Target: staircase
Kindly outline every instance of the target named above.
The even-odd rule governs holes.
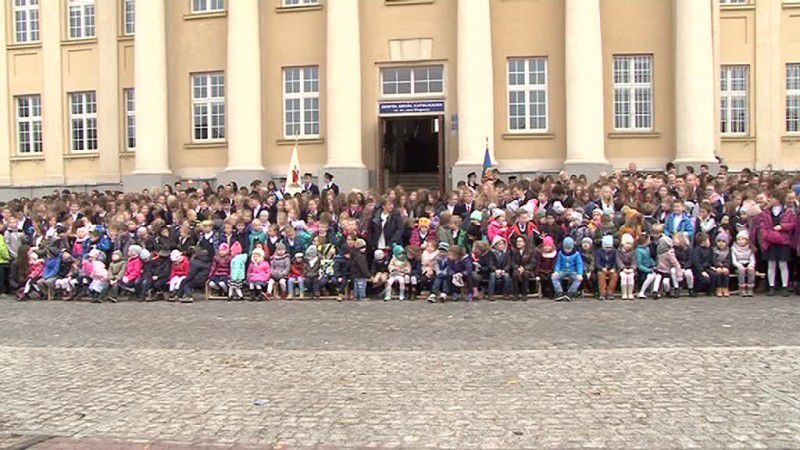
[[[439,178],[438,173],[433,172],[415,173],[394,173],[390,172],[388,178],[389,184],[389,188],[393,188],[397,185],[402,185],[406,192],[414,191],[420,189],[427,189],[433,191],[439,191]]]

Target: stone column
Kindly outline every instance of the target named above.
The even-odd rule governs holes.
[[[63,185],[65,181],[64,165],[65,139],[65,126],[68,122],[64,115],[64,105],[67,101],[63,88],[62,71],[62,55],[61,40],[63,27],[60,8],[61,2],[52,1],[50,2],[40,2],[40,34],[42,42],[42,63],[43,67],[42,108],[43,149],[44,157],[44,183],[51,185]]]
[[[105,25],[96,27],[98,42],[97,46],[98,60],[103,62],[98,68],[97,108],[99,117],[102,122],[98,128],[99,172],[93,175],[99,183],[120,183],[120,172],[119,151],[121,143],[120,134],[120,122],[116,119],[121,115],[120,104],[120,91],[118,71],[108,69],[118,67],[118,52],[117,27],[105,24],[117,24],[119,2],[114,1],[108,2],[96,2],[97,23]]]
[[[751,94],[754,104],[755,127],[755,159],[752,167],[758,170],[764,170],[769,165],[778,170],[789,170],[793,168],[787,158],[783,158],[782,137],[786,131],[786,105],[785,101],[786,69],[782,47],[782,19],[784,12],[782,2],[770,1],[760,1],[755,3],[756,10],[755,27],[755,61]]]
[[[715,151],[715,112],[718,107],[715,101],[715,78],[712,30],[712,0],[674,0],[675,41],[676,157],[675,162],[679,167],[689,165],[698,166],[703,163],[716,166]]]
[[[218,183],[224,184],[234,180],[241,185],[247,185],[255,179],[267,179],[268,175],[262,163],[262,108],[260,26],[259,0],[236,0],[228,2],[227,47],[227,70],[226,74],[227,102],[228,160],[227,168],[217,176]]]
[[[7,40],[6,26],[1,26],[0,31],[0,64],[0,186],[7,186],[11,184],[11,171],[10,156],[16,152],[11,147],[11,123],[9,117],[9,111],[15,111],[16,105],[9,96],[8,85],[8,67],[7,48],[5,44]],[[0,24],[6,24],[7,16],[7,4],[0,8]],[[12,194],[0,191],[0,198],[6,198],[6,194],[10,195]]]
[[[452,171],[452,182],[454,186],[459,180],[466,180],[466,174],[472,171],[478,171],[482,168],[487,141],[493,163],[495,163],[494,152],[493,68],[490,5],[489,0],[459,0],[457,7],[457,105],[459,126],[458,137],[458,159]]]
[[[166,13],[164,0],[137,0],[135,20],[136,33],[134,54],[135,58],[135,78],[137,145],[135,159],[135,169],[131,175],[124,177],[124,186],[126,190],[139,190],[158,186],[172,182],[177,178],[170,169],[169,157],[166,39]]]
[[[334,180],[343,192],[355,188],[366,189],[369,185],[369,174],[362,160],[361,64],[360,52],[359,9],[358,0],[336,0],[326,2],[327,16],[326,49],[326,89],[324,93],[326,100],[326,133],[327,163],[324,170],[336,176]]]
[[[604,146],[605,142],[603,64],[600,6],[598,0],[566,0],[565,18],[566,129],[566,158],[563,168],[570,173],[583,174],[592,177],[611,170],[611,166],[605,157]]]

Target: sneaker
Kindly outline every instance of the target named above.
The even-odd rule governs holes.
[[[436,302],[436,298],[435,294],[430,294],[427,299],[427,302],[431,303],[435,303]]]
[[[439,296],[439,300],[442,302],[445,302],[447,299],[447,295],[445,293],[441,293]]]
[[[640,299],[645,299],[647,298],[646,294],[645,294],[641,292],[635,296]]]

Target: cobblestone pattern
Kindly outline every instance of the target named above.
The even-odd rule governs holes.
[[[424,302],[271,302],[261,303],[210,301],[192,304],[130,303],[96,305],[87,303],[0,301],[0,345],[29,346],[196,349],[401,350],[507,350],[722,346],[800,346],[800,298],[688,299],[652,301],[612,302],[582,301],[566,304],[548,301],[455,303],[431,305]]]
[[[36,348],[0,347],[0,431],[23,434],[246,445],[412,447],[477,448],[562,447],[800,447],[800,347],[507,351],[379,351],[214,351]]]

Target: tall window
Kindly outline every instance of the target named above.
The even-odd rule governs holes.
[[[291,7],[292,6],[298,6],[315,5],[319,4],[319,0],[283,0],[282,2],[283,6]]]
[[[721,133],[728,135],[742,135],[748,133],[749,123],[748,100],[748,66],[744,65],[730,65],[721,67]]]
[[[18,96],[16,101],[17,111],[17,132],[18,154],[42,153],[42,128],[41,105],[41,99],[39,95]]]
[[[652,74],[652,55],[636,55],[634,56],[614,56],[613,60],[614,100],[614,129],[619,130],[651,130],[653,126],[653,97]]]
[[[14,0],[14,13],[15,35],[15,43],[21,43],[39,41],[39,0]]]
[[[225,96],[224,73],[201,73],[192,75],[193,98],[193,141],[220,141],[225,139]]]
[[[124,0],[124,35],[135,35],[135,0]]]
[[[72,39],[95,38],[95,7],[94,0],[69,0],[68,8],[69,20],[69,37]]]
[[[129,151],[135,149],[136,145],[136,128],[135,105],[135,92],[134,88],[124,89],[125,110],[126,132],[126,147]]]
[[[547,100],[547,59],[542,57],[535,58],[514,58],[508,60],[508,93],[509,131],[546,131],[548,127]]]
[[[97,118],[96,95],[94,91],[69,93],[71,107],[70,112],[71,134],[71,149],[76,152],[85,151],[94,151],[98,149],[97,132]]]
[[[319,71],[318,66],[310,66],[306,67],[290,67],[284,69],[284,137],[318,137],[320,133],[319,98]]]
[[[800,63],[787,64],[786,87],[787,108],[786,115],[786,132],[795,134],[800,133]]]
[[[424,67],[401,67],[385,68],[381,69],[382,94],[385,96],[408,96],[438,94],[443,94],[443,66],[426,66]]]
[[[192,12],[196,13],[219,12],[224,10],[224,0],[192,0]]]

